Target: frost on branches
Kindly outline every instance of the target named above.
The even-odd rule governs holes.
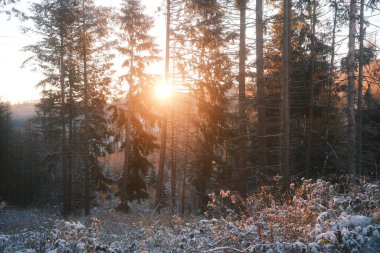
[[[69,222],[54,218],[51,226],[39,227],[35,229],[20,229],[11,234],[1,228],[9,226],[11,221],[7,220],[8,212],[18,212],[5,209],[0,213],[0,252],[48,252],[52,253],[67,252],[73,253],[94,252],[237,252],[380,252],[380,189],[378,185],[359,182],[355,184],[347,184],[342,188],[342,184],[334,184],[321,180],[303,180],[299,186],[292,185],[287,193],[288,198],[279,189],[281,184],[269,187],[264,187],[257,193],[243,200],[237,192],[225,191],[210,194],[209,209],[205,217],[183,219],[178,217],[160,216],[151,213],[141,214],[124,214],[107,209],[95,211],[93,217]]]

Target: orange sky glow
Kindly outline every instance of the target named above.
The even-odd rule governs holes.
[[[2,56],[0,59],[0,100],[9,102],[13,104],[31,101],[35,101],[39,99],[41,90],[36,88],[36,84],[44,77],[37,71],[33,71],[31,66],[21,67],[22,63],[32,54],[21,51],[23,47],[39,40],[38,38],[31,35],[23,34],[20,29],[21,23],[17,18],[13,17],[10,18],[3,14],[0,14],[0,55]],[[161,5],[162,1],[143,0],[143,4],[147,7],[147,13],[155,18],[155,26],[151,34],[156,37],[163,56],[164,52],[164,44],[165,24],[165,19],[161,13],[157,14],[156,10]],[[148,71],[155,74],[162,74],[164,70],[163,62],[159,62],[154,65],[149,67]],[[96,0],[95,2],[100,5],[108,6],[110,5],[116,7],[120,5],[121,0]],[[21,1],[16,7],[22,10],[26,10],[30,4],[37,0],[30,0],[28,1]],[[114,68],[118,74],[122,73],[121,67],[118,66],[121,60],[116,59]]]

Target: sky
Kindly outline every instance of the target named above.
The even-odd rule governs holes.
[[[30,65],[21,69],[22,62],[32,55],[22,51],[23,47],[37,41],[37,38],[31,35],[23,34],[20,29],[21,24],[16,17],[10,18],[4,14],[0,14],[0,100],[15,103],[34,100],[38,100],[40,91],[35,87],[39,80],[44,79],[40,73],[32,71]],[[162,57],[164,54],[165,36],[165,18],[162,13],[158,14],[156,11],[158,7],[163,5],[164,0],[142,0],[143,4],[147,7],[147,14],[153,16],[155,21],[155,26],[151,34],[157,38],[157,42],[161,50]],[[377,12],[366,15],[376,15],[370,19],[371,23],[375,25],[370,27],[367,32],[373,35],[373,31],[380,30],[380,16]],[[96,3],[100,5],[119,7],[121,0],[95,0]],[[164,69],[163,62],[159,62],[150,68],[151,73],[163,74]],[[31,3],[38,0],[22,0],[15,6],[23,10],[27,10]],[[347,42],[343,42],[341,50],[346,51]],[[343,31],[343,37],[347,36],[348,32]],[[120,59],[115,64],[120,64]],[[379,38],[380,33],[375,36]],[[116,71],[119,67],[115,65]]]
[[[21,23],[17,18],[13,17],[9,18],[6,14],[0,14],[0,100],[10,102],[13,104],[28,101],[35,101],[39,99],[40,90],[36,88],[36,84],[44,77],[40,73],[33,71],[31,66],[21,67],[23,62],[31,56],[32,54],[22,51],[22,48],[38,40],[35,36],[24,34],[20,30]],[[156,11],[161,4],[162,0],[142,0],[143,4],[147,7],[147,14],[154,16],[155,22],[155,26],[152,31],[152,35],[157,37],[157,41],[162,51],[162,55],[164,55],[164,49],[165,19],[162,13],[158,15]],[[111,5],[116,7],[120,5],[121,0],[96,0],[97,4],[108,6]],[[37,0],[23,0],[14,7],[24,10],[27,10],[31,3]],[[152,67],[151,72],[162,74],[164,68],[162,63],[158,63]]]

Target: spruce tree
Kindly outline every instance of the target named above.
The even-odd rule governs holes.
[[[153,25],[153,19],[144,13],[145,9],[139,0],[124,0],[119,18],[121,29],[118,51],[125,57],[123,64],[126,73],[120,78],[127,84],[126,98],[118,101],[112,106],[113,114],[113,118],[117,126],[124,128],[124,147],[125,153],[123,170],[123,174],[120,180],[120,194],[121,200],[120,209],[128,211],[128,202],[135,200],[140,201],[148,197],[146,190],[146,184],[144,178],[147,174],[149,169],[153,167],[147,158],[157,147],[154,135],[148,130],[156,122],[157,118],[155,114],[152,110],[153,102],[152,92],[154,78],[146,72],[146,67],[159,59],[158,54],[159,52],[152,36],[148,34]]]

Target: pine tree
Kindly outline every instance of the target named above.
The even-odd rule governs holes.
[[[70,186],[69,182],[70,174],[70,168],[68,168],[67,157],[68,152],[67,148],[66,135],[67,132],[66,127],[67,122],[66,120],[67,112],[66,108],[67,98],[67,59],[69,48],[68,46],[71,41],[70,27],[74,25],[75,17],[74,12],[75,2],[59,0],[45,0],[40,3],[33,3],[31,9],[32,15],[28,17],[34,24],[36,33],[41,36],[41,40],[35,44],[26,47],[25,49],[33,53],[35,62],[42,71],[46,78],[40,82],[40,85],[46,85],[54,89],[54,92],[60,96],[60,103],[61,145],[61,158],[63,189],[63,216],[67,217],[70,212],[71,201],[70,198]]]
[[[226,18],[223,6],[219,1],[177,1],[172,5],[177,9],[172,11],[173,15],[172,22],[173,26],[172,31],[176,49],[174,54],[176,67],[179,71],[175,77],[176,82],[184,83],[189,89],[189,95],[193,96],[197,108],[193,119],[195,144],[192,144],[192,149],[191,159],[192,169],[187,174],[196,189],[200,206],[204,207],[207,202],[207,193],[211,188],[210,180],[213,175],[214,165],[223,163],[223,145],[226,134],[226,114],[228,109],[227,92],[232,86],[235,77],[232,73],[232,63],[228,51],[228,43],[236,36],[224,31]]]
[[[93,2],[83,0],[80,5],[78,1],[50,1],[46,0],[39,4],[33,4],[31,9],[32,14],[29,18],[34,22],[36,31],[41,37],[40,41],[33,45],[27,46],[25,49],[35,54],[31,60],[41,69],[46,78],[39,83],[46,91],[42,100],[40,108],[41,127],[46,130],[46,113],[50,111],[59,110],[60,115],[61,163],[63,174],[63,198],[64,206],[63,215],[67,218],[73,203],[72,196],[80,196],[78,190],[82,188],[82,175],[85,180],[84,189],[85,214],[89,214],[90,203],[91,175],[90,167],[95,168],[97,157],[103,153],[108,140],[105,110],[107,99],[108,86],[110,82],[110,63],[111,55],[107,50],[110,46],[107,37],[109,13],[106,9],[96,8]],[[85,142],[89,140],[93,140],[91,144]],[[83,142],[81,147],[76,143]],[[83,164],[86,169],[81,171]],[[80,198],[74,200],[80,202]]]
[[[164,115],[162,119],[161,125],[160,148],[159,161],[158,174],[158,178],[156,184],[156,189],[155,204],[158,215],[163,204],[162,201],[163,186],[164,184],[163,180],[165,162],[167,135],[167,111],[168,110],[164,109]],[[171,5],[171,1],[167,0],[166,5],[166,26],[165,49],[165,74],[164,79],[167,84],[169,81],[169,69],[170,47],[170,39]],[[171,189],[171,200],[172,210],[174,210],[175,202],[175,184],[176,184],[174,175],[175,174],[174,150],[172,146],[171,156],[172,160],[172,166]],[[172,105],[172,134],[174,131],[174,117],[173,102]],[[174,141],[174,136],[172,136],[172,140]]]
[[[109,21],[111,17],[111,13],[109,9],[105,8],[96,7],[93,0],[82,0],[79,12],[79,27],[78,55],[81,59],[81,68],[79,80],[81,80],[81,105],[83,116],[83,154],[85,186],[84,189],[84,206],[86,215],[90,215],[90,203],[94,180],[101,180],[102,172],[89,169],[96,168],[100,169],[97,163],[97,157],[105,154],[108,149],[110,132],[108,130],[108,123],[106,117],[106,111],[107,101],[112,71],[110,70],[112,57],[111,50],[112,42],[109,35]]]
[[[322,162],[313,162],[313,166],[323,168],[323,158],[322,154],[324,145],[322,140],[319,136],[323,135],[325,129],[321,121],[326,120],[324,117],[327,113],[326,107],[322,106],[328,95],[328,87],[327,74],[329,66],[326,57],[330,49],[327,45],[325,45],[320,37],[313,35],[312,28],[309,24],[314,15],[305,15],[304,11],[304,7],[298,5],[297,8],[292,8],[291,29],[290,37],[292,46],[289,48],[291,57],[289,79],[289,143],[290,147],[289,154],[289,163],[291,164],[289,174],[297,173],[297,175],[314,175],[320,172],[313,170],[307,171],[305,168],[308,139],[313,143],[310,150],[310,160]],[[271,157],[269,165],[269,175],[273,175],[279,173],[277,169],[279,164],[273,161],[279,160],[279,148],[280,144],[286,144],[278,139],[278,134],[282,132],[280,122],[281,114],[279,109],[282,108],[281,101],[281,90],[283,86],[280,80],[283,64],[280,60],[284,59],[280,50],[283,33],[283,10],[280,8],[279,12],[273,18],[273,23],[269,32],[273,39],[266,47],[265,61],[267,98],[267,116],[270,120],[271,124],[267,123],[267,132],[274,137],[268,137],[268,156]],[[313,121],[313,129],[310,135],[306,135],[307,129],[311,126],[309,121]],[[314,83],[314,94],[311,94],[311,88]],[[314,57],[314,64],[312,60]]]
[[[125,133],[124,144],[125,154],[125,158],[123,170],[123,175],[120,181],[121,204],[120,208],[124,210],[128,210],[128,201],[147,199],[146,186],[144,178],[152,164],[148,161],[147,156],[153,152],[157,146],[154,135],[148,131],[150,125],[151,125],[158,119],[151,110],[151,104],[153,100],[151,92],[153,81],[153,77],[146,72],[146,67],[150,64],[159,59],[157,46],[154,42],[154,38],[148,34],[153,25],[153,20],[144,13],[144,8],[138,0],[124,0],[123,6],[119,20],[121,27],[120,39],[118,48],[125,58],[123,65],[127,73],[120,78],[126,82],[128,86],[126,101],[116,105],[112,108],[114,112],[114,119],[120,127],[124,125]]]

